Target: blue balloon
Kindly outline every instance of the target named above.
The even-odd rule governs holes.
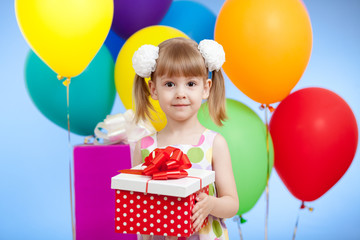
[[[105,44],[108,49],[110,52],[113,58],[113,59],[115,63],[119,52],[126,40],[117,35],[114,31],[110,30],[108,35],[105,41]]]
[[[69,87],[70,130],[73,133],[81,135],[93,135],[96,124],[104,120],[111,111],[115,98],[114,69],[114,62],[106,46],[103,46],[88,66],[79,76],[72,78]],[[29,51],[25,65],[25,80],[27,89],[32,100],[41,113],[51,121],[61,127],[67,130],[67,98],[66,87],[57,78],[57,74],[51,70],[33,51]]]
[[[216,19],[216,15],[210,10],[201,4],[195,2],[187,1],[174,1],[170,7],[167,13],[159,25],[164,25],[176,28],[180,30],[186,34],[192,39],[199,43],[202,39],[214,39],[214,31]]]

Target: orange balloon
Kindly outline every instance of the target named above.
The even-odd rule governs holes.
[[[239,90],[252,99],[260,103],[267,104],[278,102],[285,98],[300,79],[308,63],[310,57],[312,46],[312,30],[310,20],[306,10],[302,2],[298,0],[227,0],[224,4],[218,16],[215,28],[215,40],[219,42],[224,48],[226,55],[226,61],[223,67],[226,74]]]

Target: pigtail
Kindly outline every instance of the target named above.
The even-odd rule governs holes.
[[[213,40],[205,39],[199,42],[198,49],[204,59],[206,68],[212,73],[212,85],[210,89],[210,93],[208,99],[208,105],[209,113],[213,121],[219,126],[223,125],[222,121],[225,121],[227,118],[226,112],[225,89],[224,79],[221,70],[222,65],[225,61],[225,53],[223,48],[220,44]]]
[[[144,78],[136,74],[135,76],[134,83],[134,90],[135,104],[136,110],[134,119],[136,124],[140,121],[138,120],[144,120],[147,118],[152,119],[151,116],[150,109],[154,110],[149,98],[150,96],[150,92],[147,84]]]
[[[223,126],[222,122],[226,120],[227,119],[226,108],[225,88],[224,79],[221,70],[217,71],[215,69],[212,73],[212,85],[210,89],[210,93],[208,99],[208,103],[209,113],[212,119],[215,123],[215,124],[219,126]]]

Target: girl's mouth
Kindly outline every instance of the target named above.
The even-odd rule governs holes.
[[[188,104],[175,104],[172,106],[177,107],[185,107],[190,105]]]

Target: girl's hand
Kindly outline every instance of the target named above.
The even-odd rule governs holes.
[[[205,219],[210,213],[214,207],[214,197],[213,197],[202,192],[197,195],[196,200],[198,201],[195,205],[192,211],[193,217],[192,215],[191,219],[193,223],[193,228],[196,232],[199,231]]]

